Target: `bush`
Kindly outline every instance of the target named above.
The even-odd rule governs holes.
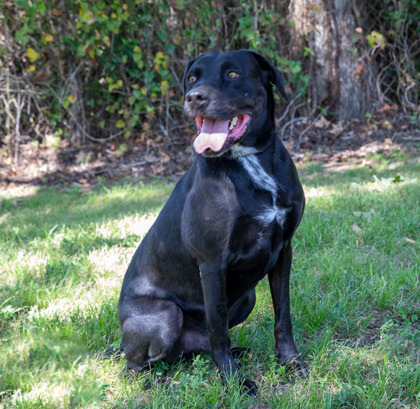
[[[8,155],[12,154],[12,138],[19,143],[30,141],[47,144],[46,135],[54,135],[75,145],[91,140],[137,137],[156,129],[167,136],[181,122],[182,78],[185,62],[201,53],[216,48],[225,51],[242,48],[257,50],[276,63],[285,74],[292,96],[305,96],[310,69],[293,58],[289,40],[295,23],[288,19],[289,2],[269,1],[265,2],[208,0],[155,0],[128,0],[124,2],[108,0],[9,0],[0,5],[0,20],[3,28],[0,35],[0,87],[3,95],[0,99],[0,142],[8,146]],[[386,20],[388,28],[404,24],[411,29],[418,27],[412,5],[406,0],[400,8],[396,8],[397,3],[392,0],[382,7],[387,11],[379,24]],[[379,34],[362,39],[369,47],[368,40],[376,47],[375,40],[384,36]],[[312,51],[305,46],[301,51],[302,62]],[[407,31],[414,39],[418,32]],[[393,36],[388,29],[386,36]]]

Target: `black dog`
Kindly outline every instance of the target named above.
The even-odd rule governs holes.
[[[275,132],[273,83],[287,100],[282,74],[262,57],[252,51],[203,54],[188,64],[184,80],[184,110],[189,117],[195,118],[199,133],[194,145],[197,155],[193,165],[179,182],[154,224],[136,251],[125,276],[119,302],[119,319],[123,334],[122,345],[126,355],[128,372],[136,372],[161,359],[171,362],[187,352],[210,352],[224,377],[236,376],[251,397],[257,394],[257,384],[241,375],[233,358],[230,346],[229,329],[243,322],[250,314],[255,304],[255,286],[268,274],[274,308],[275,319],[274,332],[276,345],[275,352],[281,364],[293,364],[303,368],[307,366],[299,357],[292,334],[289,299],[289,277],[292,259],[292,237],[301,219],[304,208],[304,195],[294,164]]]

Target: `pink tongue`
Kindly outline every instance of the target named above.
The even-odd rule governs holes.
[[[228,134],[229,120],[227,121],[214,120],[209,118],[204,118],[201,131],[197,137],[194,142],[194,149],[199,155],[207,149],[211,149],[212,151],[217,152],[221,150],[227,138]]]

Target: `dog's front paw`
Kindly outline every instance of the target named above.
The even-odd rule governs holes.
[[[290,356],[283,359],[279,358],[279,363],[281,366],[285,366],[286,370],[286,372],[293,372],[297,374],[300,378],[305,379],[309,377],[310,371],[310,366],[301,359],[298,355],[293,355],[295,356]]]
[[[251,397],[255,397],[258,396],[258,388],[255,382],[251,380],[246,378],[237,370],[235,374],[228,374],[224,372],[221,373],[222,381],[225,386],[229,385],[233,387],[241,386],[241,392],[247,393],[246,394]]]

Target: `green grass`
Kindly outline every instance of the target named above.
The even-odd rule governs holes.
[[[92,190],[47,188],[11,193],[0,199],[0,408],[193,408],[417,408],[420,400],[419,329],[420,165],[403,159],[389,171],[389,158],[379,157],[375,168],[357,167],[339,172],[310,163],[299,168],[307,198],[306,212],[294,241],[294,259],[291,286],[292,317],[297,346],[312,369],[308,379],[301,379],[279,367],[274,356],[273,317],[268,283],[264,280],[258,287],[256,308],[245,324],[230,331],[233,345],[250,348],[250,354],[244,357],[242,371],[258,383],[261,395],[255,399],[242,395],[235,383],[223,385],[211,357],[204,355],[169,366],[163,363],[132,380],[118,376],[125,362],[119,359],[100,359],[94,355],[119,344],[121,335],[118,327],[117,304],[122,278],[133,253],[173,188],[170,182],[157,181],[144,185],[123,181],[111,187],[102,185]],[[144,390],[144,382],[151,382],[151,390]]]

